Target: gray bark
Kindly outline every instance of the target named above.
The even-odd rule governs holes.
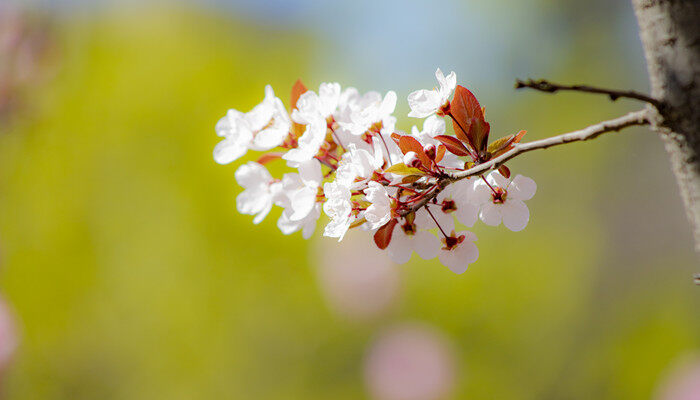
[[[694,235],[696,251],[700,253],[700,0],[632,0],[638,22],[650,80],[652,97],[662,102],[659,109],[650,110],[652,129],[658,132],[664,141]]]

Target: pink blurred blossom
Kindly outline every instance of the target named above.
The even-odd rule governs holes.
[[[10,362],[18,343],[18,340],[15,321],[12,312],[4,299],[0,297],[0,372],[4,371]]]
[[[453,355],[452,346],[442,334],[431,327],[419,324],[403,324],[392,328],[380,335],[368,351],[365,362],[365,380],[372,398],[378,400],[431,400],[445,398],[454,387],[456,365]]]
[[[661,382],[656,399],[661,400],[700,400],[700,354],[694,354],[683,358],[671,367]]]
[[[333,246],[324,246],[320,249],[321,253],[318,269],[319,283],[323,293],[332,310],[345,317],[358,320],[366,320],[375,318],[388,312],[395,304],[400,291],[400,280],[398,267],[393,263],[362,235],[356,235],[352,231],[343,242]]]

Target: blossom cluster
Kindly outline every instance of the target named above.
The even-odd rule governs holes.
[[[394,112],[398,96],[392,90],[383,95],[374,91],[363,93],[352,87],[342,89],[338,83],[322,83],[317,92],[308,89],[299,81],[293,86],[289,112],[270,86],[265,87],[265,100],[246,113],[232,109],[216,124],[216,133],[224,139],[214,148],[214,160],[223,165],[243,157],[249,150],[264,152],[258,159],[241,165],[235,173],[236,180],[245,189],[236,199],[237,210],[244,214],[254,215],[253,223],[260,223],[275,205],[283,209],[277,224],[284,235],[300,231],[305,239],[312,235],[322,212],[330,219],[322,234],[342,240],[348,229],[357,228],[371,232],[378,247],[385,250],[396,263],[406,263],[414,251],[423,259],[437,258],[455,273],[463,273],[478,257],[475,234],[458,228],[456,222],[469,228],[479,220],[488,225],[502,225],[513,231],[522,230],[528,224],[529,212],[524,202],[534,195],[537,186],[532,179],[519,175],[511,178],[510,170],[503,165],[487,174],[459,179],[458,174],[508,151],[520,141],[524,131],[488,143],[490,127],[476,98],[469,90],[457,84],[455,72],[445,76],[439,68],[436,74],[439,85],[436,89],[415,91],[409,95],[410,117],[423,118],[422,129],[414,126],[410,133],[397,131]],[[271,162],[284,162],[291,170],[280,178],[272,177],[265,165]],[[446,120],[452,121],[453,135],[447,133]]]

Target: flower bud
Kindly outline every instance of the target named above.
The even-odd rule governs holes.
[[[407,166],[415,168],[419,168],[421,165],[421,163],[417,156],[415,152],[409,151],[404,155],[403,160],[404,164]]]
[[[432,160],[435,160],[437,149],[435,145],[433,144],[426,144],[428,145],[424,146],[424,151],[427,156]]]

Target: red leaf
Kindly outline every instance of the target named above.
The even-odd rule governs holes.
[[[398,223],[397,219],[392,219],[386,224],[378,229],[374,235],[374,240],[377,247],[383,250],[387,248],[390,243],[395,225]]]
[[[478,154],[485,150],[488,139],[489,128],[484,119],[483,111],[475,96],[468,89],[458,85],[455,90],[454,97],[450,105],[450,112],[453,119],[453,126],[457,137],[464,142],[469,144]]]
[[[295,109],[296,107],[297,102],[300,96],[308,90],[302,82],[301,79],[298,79],[293,86],[291,94],[290,107],[291,109]]]
[[[488,138],[490,130],[490,124],[482,120],[473,117],[469,130],[469,136],[476,150],[479,152],[485,151],[487,148]]]
[[[504,165],[501,165],[498,169],[499,173],[504,177],[507,179],[510,178],[511,173],[508,167]]]
[[[446,146],[442,145],[439,145],[437,148],[435,161],[436,163],[440,162],[443,158],[446,152]]]
[[[492,157],[497,157],[512,149],[517,142],[518,144],[524,135],[525,135],[526,131],[522,130],[518,134],[514,135],[510,135],[499,139],[493,142],[488,146],[488,150],[492,155]]]
[[[431,161],[425,153],[423,147],[418,140],[410,136],[401,136],[398,145],[402,152],[405,154],[411,151],[415,153],[423,166],[427,168],[431,166]]]
[[[515,137],[512,143],[519,143],[524,135],[526,134],[526,132],[525,130],[521,130]]]
[[[258,164],[264,165],[271,161],[282,158],[283,153],[279,152],[269,152],[271,153],[266,153],[261,156],[257,161]]]
[[[447,149],[452,153],[458,156],[466,156],[470,155],[469,150],[465,147],[463,143],[458,140],[458,139],[451,136],[443,135],[439,135],[434,137],[437,140],[444,144]]]
[[[296,109],[296,105],[301,94],[302,94],[308,90],[299,78],[293,86],[291,93],[290,104],[290,109],[292,110]],[[304,127],[305,126],[292,121],[292,131],[295,137],[299,137],[303,134],[305,129]]]

